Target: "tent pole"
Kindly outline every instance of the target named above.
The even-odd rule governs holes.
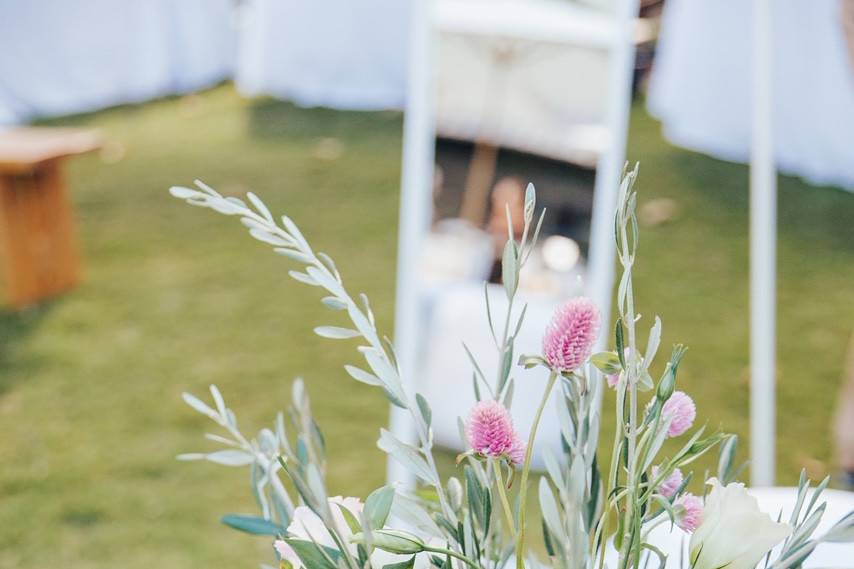
[[[770,486],[774,484],[775,470],[775,287],[776,259],[776,174],[773,155],[771,87],[772,75],[772,35],[771,0],[753,0],[752,105],[753,109],[750,178],[750,340],[751,376],[750,410],[751,460],[751,483],[755,486]]]
[[[410,395],[414,393],[414,376],[418,351],[420,320],[419,305],[420,301],[418,271],[422,241],[430,224],[435,143],[433,65],[433,22],[434,0],[412,0],[410,4],[410,37],[407,74],[407,89],[403,133],[403,156],[401,180],[401,196],[399,217],[394,336],[395,346],[405,388]],[[392,405],[390,413],[390,430],[402,441],[413,442],[415,438],[414,426],[408,412]],[[387,469],[388,482],[414,487],[413,474],[389,458]]]

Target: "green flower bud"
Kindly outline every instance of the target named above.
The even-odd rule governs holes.
[[[462,508],[463,494],[463,490],[460,481],[455,477],[451,477],[448,481],[447,492],[450,503],[453,510],[458,512]]]
[[[671,397],[675,390],[677,368],[683,357],[686,349],[682,344],[676,344],[673,349],[670,360],[667,365],[664,373],[659,383],[656,395],[657,399],[663,403]]]
[[[421,553],[425,548],[425,544],[416,536],[409,533],[397,530],[385,529],[376,530],[371,533],[371,543],[377,548],[390,553],[403,555]],[[363,533],[358,533],[353,535],[350,541],[356,543],[365,543],[365,537]]]
[[[673,367],[668,363],[664,374],[659,383],[656,394],[657,399],[662,403],[668,400],[675,390],[676,376]]]

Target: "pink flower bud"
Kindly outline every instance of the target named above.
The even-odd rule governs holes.
[[[589,358],[599,330],[600,318],[598,310],[593,302],[585,297],[580,297],[571,300],[558,308],[546,329],[543,341],[543,350],[544,356],[551,369],[558,372],[567,372],[575,370]]]
[[[669,498],[673,497],[676,492],[682,484],[684,480],[683,475],[680,469],[675,468],[669,477],[659,484],[657,488],[658,493]],[[652,469],[652,475],[654,479],[658,477],[659,468],[655,466]]]
[[[681,435],[687,431],[692,425],[696,417],[696,408],[694,403],[690,396],[681,391],[676,391],[672,395],[663,405],[662,412],[662,417],[671,417],[671,422],[668,431],[668,437],[676,437]]]
[[[513,447],[516,436],[509,413],[503,405],[494,400],[485,400],[476,404],[471,411],[467,425],[467,435],[469,444],[476,453],[492,457],[498,457],[510,452]]]
[[[508,452],[508,457],[512,465],[516,466],[521,465],[524,461],[527,449],[527,443],[517,435],[516,435]]]
[[[703,503],[701,499],[692,494],[685,494],[674,502],[675,509],[676,523],[681,529],[687,532],[693,532],[701,523],[703,515]]]

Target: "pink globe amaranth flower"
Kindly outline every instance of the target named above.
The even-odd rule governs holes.
[[[702,521],[703,513],[703,501],[698,497],[689,493],[678,498],[674,504],[675,508],[676,520],[678,527],[687,532],[694,532]]]
[[[515,466],[521,465],[524,461],[527,449],[527,443],[517,435],[516,435],[507,453],[510,463]]]
[[[557,309],[546,330],[543,341],[543,355],[551,369],[558,372],[567,372],[575,370],[580,366],[590,357],[594,343],[599,332],[600,320],[599,311],[591,299],[584,297],[580,297],[569,301]]]
[[[668,432],[668,437],[676,437],[681,435],[687,431],[692,425],[696,417],[696,407],[691,397],[681,391],[676,391],[672,395],[664,404],[662,410],[662,415],[672,417]]]
[[[513,427],[512,420],[506,408],[496,400],[484,400],[476,404],[471,410],[467,424],[467,430],[466,434],[470,445],[475,452],[486,456],[497,457],[510,452],[517,438]]]
[[[673,497],[676,492],[682,484],[684,480],[683,474],[680,469],[676,468],[670,475],[670,476],[658,485],[657,490],[661,495],[669,498]],[[652,475],[654,479],[657,478],[659,469],[656,465],[652,469]]]

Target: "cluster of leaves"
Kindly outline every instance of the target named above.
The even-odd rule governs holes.
[[[428,539],[439,539],[447,548],[430,546],[415,534],[385,529],[375,520],[359,520],[358,531],[361,541],[358,558],[353,558],[331,518],[323,482],[323,470],[308,452],[303,460],[298,453],[288,453],[283,442],[278,444],[281,458],[265,454],[263,466],[275,474],[281,467],[298,492],[297,503],[309,507],[324,523],[338,546],[335,555],[317,543],[299,543],[296,551],[309,568],[321,558],[334,567],[364,567],[374,546],[401,554],[400,543],[407,543],[406,553],[430,552],[432,566],[451,568],[457,561],[475,567],[488,549],[487,544],[501,541],[491,528],[491,501],[488,476],[479,465],[465,468],[465,486],[455,479],[442,484],[433,456],[432,413],[426,400],[419,394],[412,396],[404,389],[400,370],[392,343],[378,332],[367,297],[361,293],[357,301],[345,290],[340,274],[330,256],[313,250],[296,225],[285,215],[278,222],[259,198],[250,193],[247,198],[252,207],[238,198],[224,196],[198,181],[198,189],[175,187],[170,190],[172,195],[196,206],[207,207],[223,214],[238,216],[252,237],[274,247],[274,251],[301,264],[303,269],[290,271],[290,276],[299,282],[322,289],[327,293],[322,300],[327,308],[348,314],[350,326],[321,326],[314,330],[319,336],[332,339],[358,339],[364,343],[358,347],[368,369],[351,365],[345,366],[346,371],[354,380],[381,388],[391,403],[409,411],[417,434],[417,442],[403,441],[387,430],[381,430],[378,446],[403,465],[420,481],[432,489],[430,498],[398,490],[393,502],[397,516]],[[270,533],[284,536],[285,518],[268,509],[262,509],[262,519],[227,517],[226,523],[247,531],[267,526]],[[509,296],[514,295],[520,269],[531,248],[514,244],[505,250],[504,265],[511,277],[504,280]],[[525,311],[511,332],[509,309],[501,349],[503,361],[512,359],[512,342]],[[500,379],[501,389],[508,400],[512,396],[510,366],[506,365]],[[187,395],[189,404],[206,414],[199,400]],[[532,188],[525,218],[531,219],[533,193]],[[291,506],[284,511],[293,512],[294,499],[282,497],[281,501]],[[224,426],[230,425],[229,418],[216,417],[217,422]],[[247,441],[242,452],[261,443]],[[212,455],[198,454],[181,458],[208,458]],[[312,427],[311,434],[321,441],[320,431]],[[244,457],[233,464],[250,464],[249,458]],[[277,527],[263,525],[262,520],[275,521]],[[277,476],[275,486],[284,488]]]
[[[303,479],[321,479],[325,471],[325,446],[323,437],[311,414],[308,398],[302,380],[296,379],[292,386],[292,403],[286,413],[278,413],[272,428],[262,428],[254,438],[248,438],[240,430],[234,412],[226,406],[224,399],[216,386],[211,386],[210,391],[214,405],[210,406],[192,394],[184,393],[183,398],[188,405],[213,421],[225,431],[225,435],[210,433],[204,435],[207,439],[223,445],[223,449],[208,453],[190,453],[179,455],[178,460],[206,460],[217,464],[235,467],[250,466],[250,485],[262,515],[262,518],[234,515],[223,517],[223,522],[238,529],[271,535],[282,534],[291,521],[296,502],[279,477],[279,471],[287,462],[291,472]],[[289,438],[287,424],[293,432],[293,443]]]
[[[391,342],[376,330],[374,317],[365,295],[358,295],[358,302],[347,292],[332,259],[322,252],[315,253],[296,225],[286,215],[277,221],[262,202],[250,192],[247,197],[249,204],[237,198],[224,196],[198,181],[198,189],[172,187],[171,194],[193,205],[207,207],[223,214],[238,216],[253,238],[272,246],[275,252],[303,264],[303,269],[290,271],[290,276],[301,283],[321,288],[326,292],[323,303],[332,310],[346,312],[351,326],[321,326],[314,330],[319,336],[334,339],[359,339],[365,343],[358,348],[368,367],[345,366],[347,374],[358,381],[381,388],[392,403],[411,412],[418,439],[416,444],[401,440],[389,431],[381,430],[378,446],[403,465],[421,482],[430,487],[432,496],[406,494],[399,490],[395,502],[401,518],[428,538],[437,538],[447,545],[448,551],[430,558],[435,567],[449,567],[458,562],[478,567],[502,567],[514,553],[513,540],[506,535],[516,536],[524,522],[519,517],[520,505],[511,506],[504,488],[515,474],[507,460],[470,456],[463,470],[463,482],[453,477],[443,484],[437,472],[432,452],[431,410],[427,401],[419,393],[411,397],[403,387],[400,370]],[[516,312],[514,306],[521,270],[533,250],[543,219],[544,212],[535,220],[536,197],[533,186],[529,186],[525,198],[523,235],[518,244],[510,233],[502,257],[502,278],[508,302],[501,329],[493,323],[499,319],[489,304],[489,294],[484,290],[490,332],[495,341],[499,372],[493,383],[487,380],[472,352],[464,345],[473,365],[473,387],[478,400],[487,395],[508,407],[512,404],[514,343],[524,320],[526,306]],[[273,454],[265,455],[265,466],[275,472],[281,466],[299,493],[296,499],[282,499],[292,512],[294,502],[310,507],[325,523],[328,519],[323,488],[323,469],[314,464],[311,453],[303,457],[289,453],[280,442],[285,460],[275,460]],[[225,521],[243,530],[267,527],[255,518],[250,529],[248,519],[231,516]],[[573,423],[568,428],[586,441],[599,428],[579,427]],[[497,524],[493,519],[493,501],[499,501],[505,516]],[[375,542],[380,526],[373,524],[373,533],[363,526],[360,533]],[[596,442],[582,444],[574,437],[567,448],[594,448]],[[262,508],[262,520],[273,519],[275,512]],[[275,528],[279,534],[287,518],[280,516],[274,519],[281,524]],[[312,558],[323,557],[326,550],[318,546]],[[568,422],[576,421],[578,412],[566,414]],[[514,227],[507,209],[508,228]],[[421,551],[429,551],[428,547],[421,543]],[[200,402],[190,399],[196,409]],[[235,518],[246,523],[235,525]],[[208,455],[191,455],[193,459]],[[413,535],[409,541],[419,542]]]
[[[826,502],[819,502],[819,498],[831,479],[827,476],[813,489],[807,503],[806,498],[810,491],[810,482],[802,470],[800,478],[796,502],[788,520],[789,525],[793,528],[793,532],[785,541],[776,555],[776,559],[772,563],[770,554],[765,558],[764,569],[793,569],[800,568],[804,562],[822,542],[829,543],[841,543],[854,542],[854,511],[850,512],[832,526],[829,530],[819,537],[813,536],[826,510]],[[778,522],[782,517],[782,511],[778,517]]]
[[[224,197],[199,182],[200,190],[173,188],[172,195],[228,215],[238,215],[253,237],[274,247],[274,251],[305,265],[303,270],[289,272],[295,280],[327,291],[322,303],[331,309],[346,312],[353,327],[324,326],[314,329],[319,336],[335,339],[361,338],[366,344],[359,347],[369,370],[349,365],[344,369],[357,381],[381,387],[391,402],[411,412],[419,439],[417,447],[383,429],[377,445],[435,491],[435,501],[409,498],[406,521],[421,520],[420,529],[443,540],[465,563],[478,567],[503,567],[515,553],[518,567],[524,566],[525,500],[531,447],[536,429],[532,429],[526,462],[513,506],[506,491],[515,471],[506,461],[467,454],[462,483],[455,477],[442,485],[432,455],[431,411],[428,402],[418,393],[412,399],[404,388],[392,344],[377,332],[367,298],[360,294],[358,303],[349,295],[330,256],[314,252],[294,223],[283,215],[280,226],[260,200],[251,193],[247,196],[254,209],[235,197]],[[618,514],[617,542],[639,543],[639,527],[665,510],[673,518],[672,502],[654,494],[648,471],[663,442],[669,423],[661,414],[661,405],[673,391],[676,370],[684,350],[677,346],[659,384],[658,396],[641,425],[625,410],[637,390],[653,387],[648,370],[658,348],[661,326],[657,318],[643,360],[625,354],[636,354],[630,270],[635,255],[625,250],[627,224],[634,229],[633,248],[637,243],[632,174],[623,183],[618,228],[618,243],[625,246],[621,256],[625,269],[620,288],[620,321],[617,328],[617,351],[599,354],[592,360],[603,373],[622,373],[618,390],[619,428],[609,481],[608,503]],[[599,429],[598,408],[603,382],[595,369],[585,367],[559,376],[562,394],[557,403],[565,456],[561,459],[546,451],[545,460],[548,476],[540,480],[539,496],[546,546],[554,567],[588,567],[603,550],[606,531],[605,491],[596,456]],[[486,378],[474,354],[464,345],[473,367],[472,380],[477,400],[487,396],[512,406],[514,343],[524,319],[526,306],[513,319],[513,308],[521,270],[535,245],[543,215],[534,226],[535,192],[531,185],[526,193],[523,237],[518,244],[510,233],[502,257],[502,278],[508,301],[502,329],[497,329],[487,289],[484,293],[489,329],[496,346],[499,372],[493,383]],[[289,456],[296,466],[288,468],[288,460],[279,461],[299,493],[298,499],[326,522],[329,518],[321,471],[312,462]],[[661,479],[709,449],[720,437],[701,439],[702,429],[657,473]],[[544,363],[542,358],[523,356],[519,363],[527,367]],[[309,551],[313,559],[330,555],[321,546]],[[432,558],[436,566],[450,565],[450,556]],[[498,502],[504,516],[493,521],[493,503]],[[618,462],[622,456],[627,477],[620,480]],[[544,404],[557,374],[553,374],[543,399]],[[362,527],[363,536],[383,526]],[[634,510],[620,505],[630,499],[634,501]],[[627,561],[633,549],[627,549],[622,558]],[[624,334],[622,322],[628,322],[628,335]],[[508,227],[514,227],[508,210]]]
[[[549,449],[542,450],[547,476],[540,479],[538,491],[546,550],[553,560],[553,567],[570,568],[586,567],[589,563],[589,543],[602,512],[604,492],[596,451],[599,439],[599,404],[603,382],[600,377],[593,377],[583,369],[562,377],[562,391],[557,403],[557,408],[565,459],[560,461]]]
[[[531,430],[520,482],[508,457],[489,457],[470,452],[461,455],[462,475],[441,481],[433,455],[432,411],[423,396],[406,391],[392,342],[379,333],[366,295],[350,296],[331,257],[313,250],[294,222],[284,215],[278,221],[255,195],[247,194],[248,202],[224,196],[198,181],[198,189],[174,187],[171,194],[192,204],[238,217],[252,236],[302,266],[288,273],[297,281],[324,290],[323,305],[348,317],[349,324],[316,327],[315,332],[326,339],[358,339],[363,366],[345,365],[346,374],[358,381],[382,389],[391,403],[408,411],[415,427],[416,441],[403,440],[383,429],[377,445],[411,472],[427,488],[417,494],[403,488],[382,487],[370,495],[358,517],[341,507],[348,528],[337,527],[324,485],[325,460],[323,437],[313,421],[301,381],[294,383],[293,403],[287,414],[293,433],[293,443],[287,437],[284,414],[278,415],[274,428],[262,430],[255,439],[245,439],[215,386],[211,388],[214,408],[185,393],[186,402],[224,428],[229,436],[207,435],[227,448],[212,453],[183,455],[182,459],[204,459],[221,464],[250,467],[250,479],[261,516],[226,516],[223,521],[239,530],[283,538],[310,569],[357,569],[371,567],[374,549],[407,556],[403,562],[384,565],[383,569],[413,568],[419,554],[434,568],[502,569],[514,561],[517,569],[540,566],[525,550],[527,481],[536,428],[553,386],[559,382],[558,412],[563,446],[562,457],[543,452],[547,474],[538,483],[540,514],[550,566],[563,569],[602,568],[610,538],[618,552],[618,569],[637,568],[654,558],[663,569],[667,556],[646,539],[651,528],[666,521],[675,522],[679,514],[676,502],[691,479],[690,473],[675,492],[665,497],[657,488],[672,474],[721,443],[718,477],[724,483],[734,480],[740,470],[735,464],[736,438],[720,433],[706,435],[704,426],[697,429],[675,453],[665,457],[662,451],[672,420],[663,407],[675,391],[677,371],[686,349],[676,344],[657,383],[649,372],[659,349],[662,322],[656,317],[643,352],[639,347],[631,274],[637,252],[636,169],[623,176],[615,222],[615,238],[623,271],[618,288],[618,317],[614,333],[615,350],[595,354],[587,365],[567,374],[552,372]],[[530,185],[525,196],[524,231],[518,244],[510,233],[502,257],[502,278],[508,302],[503,318],[496,318],[485,288],[487,322],[496,347],[498,376],[489,382],[472,351],[463,346],[471,361],[473,389],[478,400],[488,397],[509,408],[512,404],[514,347],[527,307],[514,311],[520,272],[535,245],[543,217],[535,222],[536,196]],[[854,519],[851,514],[821,538],[811,537],[825,506],[816,502],[827,481],[820,484],[801,515],[809,484],[802,481],[798,504],[791,517],[795,532],[785,543],[779,558],[765,569],[789,569],[798,566],[821,541],[850,540]],[[602,375],[617,375],[615,439],[606,477],[602,475],[597,450],[599,439],[599,409],[603,387]],[[287,534],[296,507],[308,507],[323,523],[336,546]],[[518,363],[525,367],[545,364],[541,356],[522,356]],[[278,476],[283,471],[290,482],[291,494]],[[640,393],[652,394],[642,410]],[[407,530],[386,527],[395,522]],[[460,419],[461,438],[465,440],[464,425]],[[508,228],[514,227],[508,209]]]
[[[619,552],[619,569],[639,566],[642,556],[651,552],[664,568],[666,556],[645,538],[644,528],[660,522],[660,516],[666,516],[673,524],[676,519],[673,504],[690,480],[690,474],[678,490],[668,497],[657,492],[658,488],[678,468],[686,466],[726,439],[727,435],[720,433],[704,436],[705,428],[700,426],[671,458],[660,456],[673,417],[663,413],[664,405],[674,393],[678,368],[686,349],[680,345],[675,345],[658,383],[651,380],[650,369],[659,349],[662,326],[657,316],[649,332],[645,350],[641,350],[636,328],[639,319],[634,302],[632,278],[639,238],[636,211],[637,195],[634,188],[638,167],[624,175],[620,188],[615,223],[615,238],[619,261],[623,269],[617,292],[618,318],[615,327],[615,351],[596,354],[591,360],[605,374],[619,374],[616,389],[616,420],[615,437],[607,482],[607,500],[593,537],[594,556],[603,565],[611,511],[615,514],[617,526],[613,536],[614,545]],[[654,392],[644,411],[640,409],[640,392]]]

